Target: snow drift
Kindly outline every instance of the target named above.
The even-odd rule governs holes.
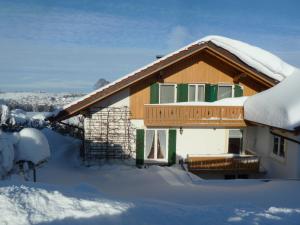
[[[293,130],[300,126],[300,99],[298,94],[300,86],[300,71],[298,68],[293,74],[277,85],[272,88],[257,94],[248,98],[244,104],[245,112],[245,119],[255,122],[271,126],[289,130]]]

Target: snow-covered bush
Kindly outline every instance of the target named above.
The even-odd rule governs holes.
[[[0,124],[4,124],[8,121],[10,112],[9,113],[9,108],[5,105],[1,105],[1,119]]]
[[[0,130],[0,177],[1,177],[5,175],[13,168],[14,158],[15,154],[14,153],[14,139],[9,137],[8,135],[4,133]]]
[[[35,164],[38,164],[43,161],[50,157],[50,148],[47,139],[42,132],[36,129],[32,128],[24,128],[19,132],[20,137],[16,149],[16,161],[30,161]]]
[[[7,133],[0,130],[0,179],[6,176],[11,173],[20,173],[16,171],[20,170],[19,166],[14,166],[19,162],[24,165],[24,162],[29,162],[33,165],[39,165],[50,157],[50,148],[47,139],[42,132],[36,129],[32,128],[25,128],[20,131],[21,132]],[[22,173],[26,172],[23,167]]]

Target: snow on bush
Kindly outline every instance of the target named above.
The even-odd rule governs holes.
[[[14,145],[13,139],[8,136],[8,135],[4,133],[0,130],[0,177],[5,175],[13,168],[14,156],[14,148],[13,143]]]
[[[5,105],[1,105],[1,119],[0,123],[1,122],[0,124],[5,124],[9,118],[9,113],[10,115],[9,108]]]
[[[34,164],[38,164],[38,163],[43,161],[50,157],[50,148],[47,139],[44,135],[43,133],[36,129],[32,128],[25,128],[20,131],[20,139],[17,145],[16,152],[16,161],[24,160],[33,162]]]

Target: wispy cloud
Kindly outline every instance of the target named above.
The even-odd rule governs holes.
[[[190,41],[191,37],[192,37],[188,30],[184,27],[179,25],[174,27],[173,27],[169,35],[168,36],[167,42],[169,49],[173,49],[173,50],[181,47],[186,44],[186,43]]]

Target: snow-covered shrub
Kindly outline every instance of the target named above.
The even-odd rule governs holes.
[[[45,160],[50,157],[50,148],[47,139],[42,132],[36,129],[32,128],[24,128],[19,133],[20,137],[16,150],[16,161],[21,161],[21,160],[34,162],[32,163],[37,164]]]
[[[10,112],[9,113],[9,108],[5,105],[1,105],[1,119],[0,123],[3,124],[4,124],[8,121]]]
[[[4,133],[0,130],[0,177],[6,175],[13,167],[15,153],[14,155],[14,140],[16,140],[12,137],[9,137],[8,135]]]

